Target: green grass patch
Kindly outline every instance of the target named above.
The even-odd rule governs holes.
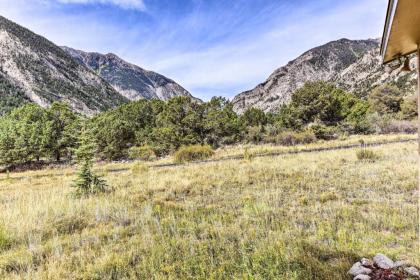
[[[361,161],[373,162],[379,159],[380,158],[379,154],[372,150],[371,150],[364,148],[357,151],[356,154],[358,160]]]

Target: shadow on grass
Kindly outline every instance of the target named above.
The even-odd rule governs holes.
[[[292,271],[300,271],[303,277],[306,277],[301,279],[329,279],[333,280],[346,279],[351,279],[347,273],[353,263],[361,259],[361,256],[353,252],[335,250],[324,245],[320,246],[320,245],[311,244],[307,242],[301,242],[297,244],[298,251],[298,255],[295,255],[292,261],[290,263]]]

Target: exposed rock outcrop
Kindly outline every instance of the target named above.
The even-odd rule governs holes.
[[[389,67],[383,66],[381,58],[379,54],[380,41],[376,39],[360,40],[355,40],[341,39],[341,40],[330,42],[322,46],[311,49],[286,65],[274,71],[266,81],[260,84],[253,89],[239,94],[233,100],[235,112],[241,113],[251,107],[259,108],[267,112],[275,112],[281,105],[289,102],[293,92],[309,81],[317,81],[321,80],[333,83],[345,89],[356,93],[359,95],[365,95],[377,86],[386,83],[394,84],[407,91],[415,91],[416,80],[416,76],[414,71],[407,73],[400,74],[400,69],[396,69],[392,71]]]

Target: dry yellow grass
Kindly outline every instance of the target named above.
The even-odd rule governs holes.
[[[417,226],[416,143],[403,143],[370,148],[382,156],[374,162],[357,161],[356,149],[217,162],[155,169],[139,162],[98,165],[98,169],[114,189],[113,193],[78,199],[71,196],[74,167],[0,175],[0,278],[9,279],[332,279],[347,279],[346,271],[356,259],[379,252],[420,265],[420,258],[417,248]],[[241,148],[231,148],[217,154],[221,157],[241,153]],[[272,146],[251,147],[260,151],[271,150]],[[317,146],[330,146],[341,142],[317,143]],[[122,167],[129,170],[115,173],[109,171]]]

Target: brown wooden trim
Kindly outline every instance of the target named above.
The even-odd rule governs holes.
[[[381,40],[381,46],[380,53],[383,57],[384,56],[387,42],[386,43],[387,35],[390,31],[391,19],[391,10],[393,9],[394,1],[395,0],[389,0],[388,3],[387,13],[386,15],[384,27]]]
[[[418,98],[417,102],[418,108],[418,135],[420,135],[420,43],[417,48],[417,58],[418,64],[417,71],[418,81],[417,79],[418,87],[418,92],[417,90]],[[419,253],[420,251],[420,138],[419,136],[418,143],[419,147],[418,148],[419,157],[418,158],[418,173],[419,171],[418,177],[419,175],[418,182],[418,204],[419,210],[418,208],[419,214],[419,233],[418,231],[419,237]]]

